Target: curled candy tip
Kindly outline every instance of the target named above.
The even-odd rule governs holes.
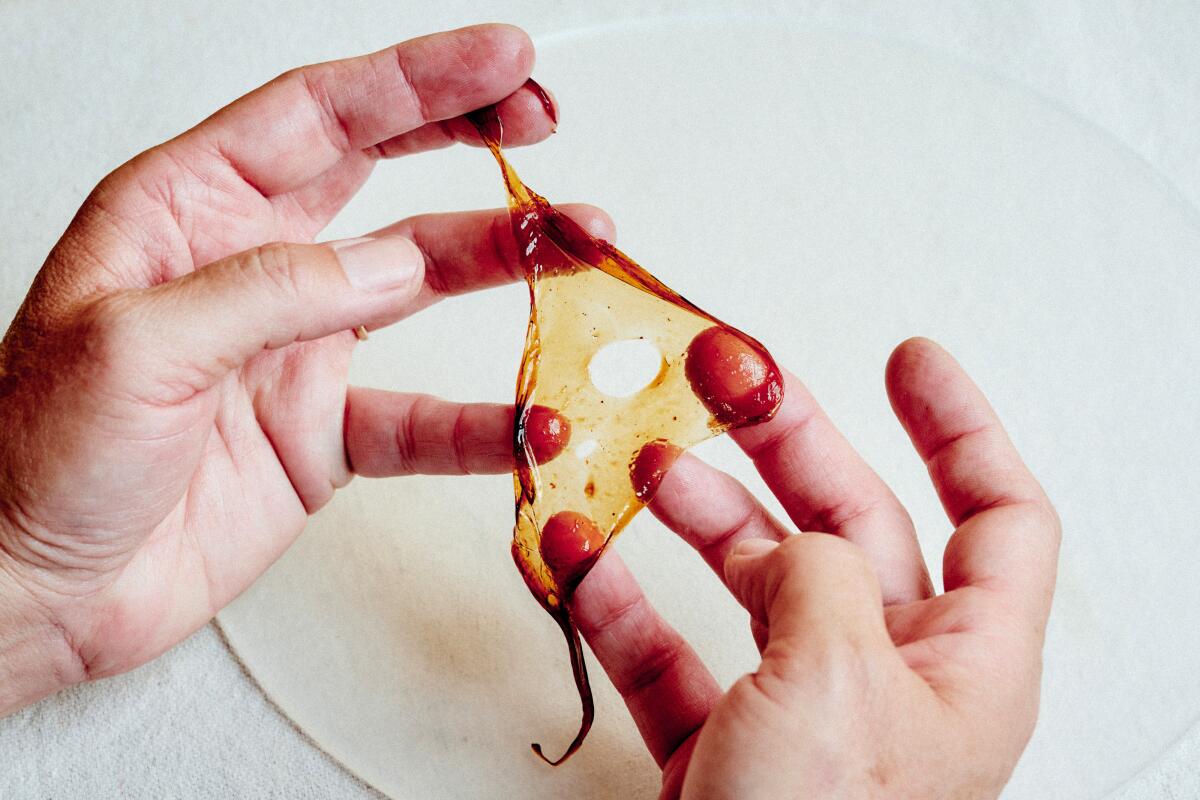
[[[558,759],[554,760],[549,759],[544,753],[539,743],[531,743],[531,750],[544,762],[551,766],[557,766],[564,762],[572,753],[570,750]]]

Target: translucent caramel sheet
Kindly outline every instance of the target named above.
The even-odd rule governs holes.
[[[571,649],[571,660],[584,711],[581,729],[557,764],[579,748],[592,722],[592,703],[578,633],[570,614],[571,594],[606,547],[652,497],[662,476],[680,451],[730,429],[766,420],[774,414],[782,398],[782,378],[763,345],[685,300],[607,242],[595,238],[522,183],[501,152],[502,129],[494,109],[485,109],[471,118],[501,167],[509,202],[511,220],[531,298],[531,312],[516,394],[516,520],[512,549],[514,559],[532,593],[561,626]],[[589,367],[594,356],[608,345],[632,340],[650,344],[659,352],[658,372],[644,388],[624,397],[604,393],[593,382]],[[543,461],[544,418],[532,421],[539,408],[557,411],[565,446]],[[547,96],[531,81],[551,114],[554,110]]]
[[[617,534],[650,498],[637,496],[631,470],[644,444],[665,441],[684,449],[720,432],[710,413],[692,391],[682,366],[690,342],[714,323],[709,318],[663,300],[594,268],[545,278],[533,282],[533,309],[517,397],[522,408],[537,404],[554,409],[570,424],[570,437],[563,453],[548,461],[517,470],[518,511],[514,555],[542,601],[553,608],[571,588],[557,585],[560,578],[571,584],[582,578],[586,570],[554,571],[545,564],[540,553],[540,530],[559,512],[579,512],[596,525],[607,543]],[[651,343],[663,357],[656,378],[645,388],[626,398],[602,393],[591,381],[588,367],[592,357],[606,345],[632,339]],[[529,449],[519,428],[516,442],[528,459]]]

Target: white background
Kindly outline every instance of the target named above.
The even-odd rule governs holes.
[[[367,51],[418,33],[489,19],[516,22],[536,36],[609,19],[726,9],[726,3],[600,3],[566,4],[443,2],[435,9],[417,3],[259,4],[114,3],[94,6],[0,1],[0,108],[4,111],[0,172],[7,179],[0,206],[0,318],[8,319],[45,254],[92,184],[127,157],[193,123],[216,107],[293,65]],[[7,797],[88,797],[369,796],[369,792],[317,751],[261,698],[209,628],[157,661],[132,674],[55,697],[0,723],[0,793]],[[1185,3],[1128,4],[1041,3],[881,4],[763,3],[752,8],[790,16],[815,29],[835,29],[904,41],[964,60],[1028,86],[1082,119],[1103,129],[1145,162],[1180,199],[1195,207],[1200,191],[1200,5]],[[1194,797],[1200,786],[1187,770],[1200,745],[1185,740],[1174,754],[1128,789],[1129,796]],[[164,87],[173,94],[170,104],[159,101]]]

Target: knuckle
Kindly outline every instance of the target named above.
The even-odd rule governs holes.
[[[247,252],[239,262],[249,280],[258,283],[273,294],[292,297],[302,294],[308,279],[309,272],[302,268],[296,247],[282,242],[272,242],[255,248]]]
[[[313,85],[319,82],[319,76],[327,70],[327,64],[319,63],[294,67],[286,70],[278,75],[271,83],[276,84],[289,84],[300,87],[307,91],[311,91]]]
[[[287,69],[278,75],[270,82],[271,84],[290,83],[305,80],[306,74],[306,70],[310,70],[311,66],[300,66]]]
[[[779,577],[781,584],[794,580],[803,583],[813,561],[819,558],[819,552],[822,546],[815,539],[822,534],[800,533],[787,538],[773,551],[769,554],[767,564]]]
[[[731,686],[727,694],[730,707],[745,712],[751,730],[761,730],[766,722],[774,724],[785,721],[794,721],[797,707],[802,696],[803,679],[784,674],[777,670],[760,668],[757,672],[744,675]]]

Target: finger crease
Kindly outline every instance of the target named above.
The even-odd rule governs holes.
[[[719,533],[716,537],[699,548],[699,553],[707,559],[712,555],[718,552],[750,527],[762,514],[761,510],[752,504],[741,517],[738,522]]]
[[[634,611],[645,604],[646,598],[643,593],[639,592],[632,600],[623,603],[607,613],[591,626],[591,630],[594,635],[603,634],[607,632]]]
[[[968,438],[990,431],[992,427],[989,423],[984,425],[954,434],[937,443],[924,457],[926,464],[931,465],[948,450]]]
[[[403,417],[397,431],[396,439],[399,470],[399,474],[414,474],[416,462],[416,446],[415,441],[417,408],[420,400],[416,400],[409,408],[407,413]]]
[[[747,448],[747,453],[756,463],[765,459],[786,445],[794,438],[799,435],[817,419],[818,414],[815,410],[799,419],[793,421],[778,430],[772,432],[762,441],[751,448]]]
[[[467,456],[464,438],[465,424],[467,420],[467,406],[460,405],[456,414],[451,433],[451,447],[457,465],[462,474],[473,474],[467,461]]]
[[[512,280],[524,279],[524,271],[519,262],[519,257],[514,260],[514,253],[507,250],[506,245],[515,241],[512,232],[510,219],[506,213],[493,218],[490,229],[490,243],[497,263]]]
[[[267,192],[254,180],[250,177],[245,168],[217,141],[214,145],[214,150],[217,155],[232,171],[237,178],[268,202],[272,199],[271,195]]]
[[[441,260],[433,256],[420,237],[413,235],[411,239],[421,253],[426,265],[425,276],[425,281],[430,290],[439,295],[447,295],[451,293],[444,274]]]
[[[616,687],[621,696],[627,698],[640,694],[652,688],[682,659],[685,649],[678,640],[672,640],[653,646],[649,654],[640,659],[636,667]]]
[[[411,71],[405,60],[405,54],[403,48],[396,48],[395,53],[395,58],[398,69],[401,75],[401,82],[408,94],[423,123],[431,122],[431,117],[424,101],[411,78]]]
[[[1001,496],[975,502],[959,513],[955,515],[955,521],[956,525],[961,526],[974,517],[985,512],[1001,507],[1020,503],[1021,501],[1006,497]]]
[[[386,145],[389,140],[385,140],[368,146],[361,149],[365,156],[375,161],[385,160],[390,158]]]
[[[879,508],[881,501],[876,500],[862,505],[848,503],[834,504],[822,508],[814,512],[810,517],[807,525],[801,527],[807,530],[812,530],[815,522],[823,527],[815,528],[824,532],[833,533],[842,529],[850,524],[867,516]]]
[[[972,518],[985,512],[1001,508],[1025,506],[1033,510],[1041,510],[1043,505],[1037,498],[1013,496],[999,496],[975,502],[956,516],[956,525],[960,527]]]
[[[347,470],[352,475],[357,472],[353,457],[353,453],[350,443],[351,439],[349,432],[351,429],[351,417],[353,407],[349,393],[348,393],[343,406],[342,422],[343,440],[343,455]]]
[[[298,76],[307,94],[316,106],[323,123],[322,127],[326,140],[340,153],[346,153],[352,149],[351,133],[347,119],[337,111],[323,82],[318,80],[307,70],[299,70]]]

